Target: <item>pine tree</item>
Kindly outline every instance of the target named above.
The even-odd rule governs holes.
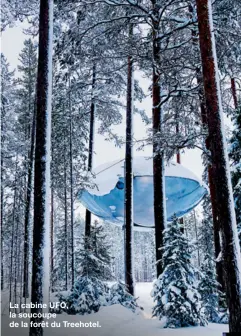
[[[73,288],[71,292],[66,296],[62,294],[58,296],[60,301],[65,302],[68,308],[63,310],[64,311],[71,315],[78,314],[83,315],[98,312],[101,306],[107,306],[108,302],[109,295],[108,288],[104,283],[97,278],[93,277],[89,277],[88,275],[83,275],[76,280]]]
[[[137,299],[132,295],[129,292],[124,284],[120,282],[118,282],[111,286],[110,291],[110,303],[111,305],[116,304],[120,304],[125,307],[129,309],[134,312],[139,308],[140,308],[137,303]]]
[[[21,76],[18,80],[18,88],[16,93],[19,101],[18,108],[19,127],[22,134],[23,141],[25,144],[24,159],[24,163],[26,171],[26,187],[25,185],[26,193],[25,208],[24,229],[24,273],[23,280],[24,284],[23,289],[23,297],[27,298],[29,295],[29,250],[30,238],[31,200],[33,191],[32,180],[33,175],[34,155],[35,138],[36,116],[36,110],[35,106],[36,98],[36,82],[37,56],[36,47],[30,39],[24,41],[24,47],[19,56],[20,65],[17,67]]]
[[[51,186],[54,193],[56,219],[54,224],[56,233],[54,257],[55,260],[54,273],[55,282],[56,286],[65,287],[66,291],[69,286],[73,286],[75,275],[75,262],[73,253],[75,232],[73,226],[75,213],[74,210],[75,205],[74,201],[77,193],[86,184],[88,179],[86,170],[87,150],[86,144],[88,137],[88,133],[89,113],[80,101],[80,96],[85,96],[86,92],[76,87],[75,70],[66,64],[60,66],[58,61],[55,57],[53,76],[54,76],[53,93],[52,143],[51,150],[52,157],[51,166]],[[62,269],[59,273],[59,265]]]
[[[219,314],[219,297],[222,293],[219,290],[220,284],[216,281],[215,266],[211,256],[207,253],[204,257],[204,260],[202,264],[201,271],[201,279],[198,286],[198,290],[201,296],[202,304],[202,309],[207,320],[210,322],[218,323],[219,319],[220,319]]]
[[[155,243],[155,239],[153,229],[152,231],[144,232],[138,231],[134,231],[134,252],[135,274],[135,280],[138,282],[152,282],[155,277],[155,247],[154,249]]]
[[[106,223],[103,227],[105,233],[107,237],[107,239],[110,245],[110,253],[116,258],[113,258],[113,268],[114,278],[118,280],[119,281],[125,281],[124,276],[124,231],[122,227],[114,225],[110,223]],[[136,255],[136,253],[133,254]]]
[[[188,239],[192,246],[193,250],[192,257],[194,265],[200,269],[201,259],[201,239],[199,231],[200,227],[201,221],[199,217],[199,214],[195,209],[185,216],[185,232]],[[182,227],[180,224],[180,228],[182,229]]]
[[[13,135],[15,130],[15,119],[13,105],[13,99],[14,95],[13,91],[14,83],[14,72],[11,72],[6,57],[1,53],[1,128],[1,198],[0,202],[1,210],[1,277],[1,290],[6,286],[6,277],[7,271],[4,266],[7,262],[5,255],[7,255],[6,249],[9,244],[8,239],[11,228],[9,228],[10,224],[6,219],[11,217],[8,203],[11,198],[13,181],[11,177],[14,173],[14,169],[15,165],[13,163],[16,152],[15,151],[16,148]]]
[[[191,258],[190,247],[186,238],[181,232],[177,217],[174,217],[172,223],[169,223],[167,227],[164,231],[164,245],[162,248],[162,262],[163,273],[158,278],[154,285],[152,295],[154,299],[155,305],[153,309],[153,316],[156,316],[160,318],[166,317],[165,327],[169,327],[173,328],[202,325],[206,322],[200,311],[201,305],[200,296],[197,290],[195,274],[196,271],[191,262]]]
[[[2,236],[1,243],[1,287],[5,289],[8,285],[9,291],[9,301],[17,303],[21,300],[22,282],[21,272],[22,272],[23,226],[22,227],[24,206],[22,195],[24,188],[24,179],[26,175],[24,168],[24,148],[25,142],[23,141],[22,134],[19,127],[19,119],[16,115],[17,111],[16,96],[16,81],[14,78],[14,72],[9,71],[9,65],[5,57],[1,53],[1,68],[2,72],[1,81],[1,232]]]
[[[17,81],[18,87],[17,92],[17,96],[19,100],[20,104],[18,111],[20,124],[22,127],[22,131],[25,138],[27,142],[26,150],[30,149],[29,142],[31,136],[32,120],[35,102],[36,89],[37,61],[37,47],[30,39],[24,41],[24,46],[19,56],[19,60],[20,64],[18,65],[19,77]]]
[[[106,240],[106,236],[103,231],[103,227],[96,220],[92,227],[91,231],[89,238],[84,236],[84,243],[83,245],[88,247],[88,249],[83,248],[79,251],[79,255],[81,272],[81,276],[87,276],[91,278],[95,278],[101,281],[108,281],[113,280],[113,274],[111,268],[111,264],[112,260],[111,256],[109,252],[110,247]]]
[[[67,296],[61,295],[59,298],[67,303],[68,308],[66,311],[70,314],[89,314],[93,312],[97,312],[101,306],[108,304],[109,298],[109,289],[105,282],[106,281],[113,280],[113,274],[111,268],[111,257],[109,253],[109,247],[106,241],[106,236],[103,232],[102,226],[95,222],[93,227],[91,228],[89,236],[83,236],[83,243],[82,247],[78,253],[79,254],[76,258],[76,262],[79,263],[80,269],[80,275],[74,284],[72,291]]]

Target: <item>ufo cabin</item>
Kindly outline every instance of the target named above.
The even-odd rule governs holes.
[[[124,219],[124,159],[107,163],[96,168],[93,172],[95,176],[95,187],[79,191],[78,197],[80,201],[91,213],[104,220],[119,225],[123,225]],[[169,163],[165,168],[165,182],[166,204],[167,219],[170,220],[175,213],[180,218],[197,206],[207,192],[207,188],[191,171],[179,164],[175,163]],[[151,158],[139,157],[135,157],[133,161],[133,192],[134,214],[134,224],[136,229],[141,228],[154,228],[153,193],[153,171]]]

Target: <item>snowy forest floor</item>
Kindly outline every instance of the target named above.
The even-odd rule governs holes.
[[[65,314],[57,315],[55,321],[61,324],[62,327],[58,328],[44,328],[44,336],[73,336],[127,336],[148,336],[146,335],[155,336],[165,335],[172,336],[222,336],[223,332],[228,331],[228,326],[223,324],[215,324],[211,323],[205,327],[196,327],[176,329],[163,329],[161,321],[151,317],[153,302],[150,293],[152,289],[152,283],[136,283],[136,296],[139,297],[138,304],[144,308],[144,310],[138,313],[134,313],[120,305],[115,305],[101,308],[98,313],[84,316],[78,315],[69,315]],[[8,316],[8,308],[5,300],[7,292],[2,295],[1,305],[2,319],[1,327],[2,335],[12,336],[13,335],[23,336],[28,335],[28,328],[9,328],[9,323],[14,320],[19,323],[18,319],[10,319]],[[74,322],[81,322],[86,323],[90,322],[94,323],[98,321],[101,326],[100,328],[77,328],[79,327],[69,328],[63,327],[63,321]],[[53,322],[52,318],[50,321]]]

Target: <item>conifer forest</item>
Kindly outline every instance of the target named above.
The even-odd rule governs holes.
[[[1,202],[1,335],[59,336],[135,336],[202,336],[241,335],[241,0],[2,0],[1,5]]]

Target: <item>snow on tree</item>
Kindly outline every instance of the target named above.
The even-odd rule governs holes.
[[[103,228],[96,220],[92,229],[91,227],[90,236],[83,236],[83,243],[81,248],[76,256],[76,260],[80,267],[78,280],[77,278],[72,289],[67,295],[60,295],[59,298],[67,303],[68,308],[66,311],[70,314],[89,314],[93,312],[97,312],[101,306],[107,305],[109,300],[109,289],[105,281],[113,279],[113,274],[111,268],[111,257],[109,253],[109,247],[106,241],[106,236],[103,232]]]
[[[80,261],[81,275],[87,275],[91,277],[96,278],[102,281],[110,281],[114,279],[113,273],[111,267],[112,262],[112,258],[110,254],[110,247],[107,241],[102,225],[95,221],[93,226],[89,238],[84,236],[84,246],[87,246],[87,250],[83,248],[80,251]]]
[[[119,281],[124,281],[124,231],[122,227],[114,225],[110,223],[105,223],[103,226],[104,232],[106,235],[106,239],[108,240],[110,247],[110,252],[112,256],[114,256],[112,265],[113,267],[114,278],[118,280]],[[133,254],[136,255],[136,252]],[[136,244],[134,244],[135,246],[136,248]]]
[[[29,178],[30,165],[32,171],[33,161],[31,158],[30,151],[33,155],[32,144],[32,131],[34,110],[36,74],[36,51],[30,39],[24,42],[24,47],[19,56],[20,65],[18,66],[19,74],[18,80],[14,78],[14,72],[9,71],[6,58],[1,54],[1,66],[2,73],[1,80],[1,112],[1,204],[2,234],[3,240],[2,245],[2,249],[8,248],[10,252],[3,252],[11,255],[4,261],[5,267],[2,266],[2,287],[8,278],[5,275],[9,274],[9,281],[13,286],[14,298],[21,300],[23,288],[22,287],[22,282],[27,283],[26,278],[27,272],[24,272],[24,280],[21,276],[22,269],[22,260],[24,259],[25,270],[29,271],[29,259],[24,257],[30,254],[27,250],[29,243],[29,237],[26,237],[23,223],[25,214],[28,213],[28,222],[31,216],[30,211],[31,209],[29,199],[32,194],[31,191],[32,178]],[[12,301],[12,287],[10,291]],[[24,234],[24,243],[21,235]]]
[[[54,197],[56,219],[54,225],[59,228],[56,232],[57,237],[55,246],[58,251],[55,255],[56,260],[55,265],[61,266],[62,270],[59,278],[62,286],[63,277],[65,277],[64,282],[65,290],[68,290],[68,285],[73,283],[74,273],[73,271],[75,262],[73,256],[73,251],[75,231],[73,234],[74,210],[74,197],[79,190],[88,180],[85,163],[87,150],[86,141],[88,134],[87,123],[88,125],[88,115],[80,102],[79,95],[86,94],[76,89],[74,76],[75,72],[71,67],[61,67],[55,57],[53,76],[54,76],[53,93],[52,143],[51,150],[52,159],[51,164],[51,186]],[[58,267],[53,268],[58,272]]]
[[[154,250],[155,243],[155,239],[153,230],[151,231],[144,231],[146,232],[138,231],[134,231],[134,251],[135,273],[135,282],[152,282],[155,278],[155,249]]]
[[[218,323],[220,319],[219,314],[219,297],[222,293],[219,290],[220,284],[216,280],[215,266],[211,256],[207,253],[204,257],[204,260],[201,267],[201,278],[198,285],[198,290],[201,297],[202,302],[201,306],[205,316],[208,321],[211,322]]]
[[[21,301],[22,280],[20,272],[21,272],[23,244],[22,236],[23,232],[22,219],[23,219],[24,205],[23,191],[25,186],[24,181],[26,174],[24,163],[25,143],[23,139],[23,134],[21,131],[20,122],[17,114],[16,97],[16,81],[14,78],[14,71],[10,71],[8,61],[2,53],[1,56],[1,146],[1,230],[1,289],[8,287],[9,297],[9,301],[16,303],[19,299]]]
[[[84,274],[75,281],[74,286],[71,292],[67,295],[60,294],[58,297],[60,301],[65,302],[68,308],[63,310],[64,311],[71,315],[79,314],[82,315],[94,313],[99,311],[100,307],[108,305],[109,294],[109,290],[107,286],[100,280],[88,274]]]
[[[109,304],[113,305],[114,304],[120,304],[125,307],[129,309],[134,312],[136,312],[136,310],[140,308],[138,304],[137,303],[137,298],[136,298],[128,292],[126,285],[120,282],[117,282],[110,287],[110,300]]]
[[[134,230],[134,251],[133,255],[135,267],[135,282],[151,282],[154,280],[156,272],[155,271],[155,242],[154,231],[138,231]],[[114,225],[110,223],[104,223],[103,228],[107,240],[110,246],[110,254],[114,256],[112,265],[113,269],[114,277],[117,281],[124,282],[124,232],[123,228],[119,226]]]
[[[179,223],[177,218],[174,216],[173,220],[164,231],[162,253],[162,265],[163,271],[154,284],[153,290],[151,294],[155,303],[153,310],[153,316],[159,317],[159,319],[166,318],[165,327],[174,328],[193,326],[205,324],[205,319],[201,311],[201,299],[197,289],[197,284],[195,275],[196,271],[191,262],[190,246],[186,237],[181,232]]]
[[[13,219],[11,215],[11,210],[9,211],[8,201],[9,197],[12,193],[12,183],[11,175],[14,175],[14,162],[9,154],[10,152],[14,158],[16,155],[16,143],[15,145],[13,134],[15,134],[15,125],[14,121],[15,119],[13,107],[13,96],[14,72],[11,72],[6,58],[1,52],[1,91],[0,95],[1,101],[1,119],[0,117],[1,125],[1,201],[0,199],[1,212],[1,286],[2,291],[6,283],[7,269],[3,266],[7,264],[6,254],[7,255],[6,249],[10,244],[7,238],[10,235],[9,228],[13,226],[6,219],[11,217]],[[12,254],[11,249],[9,254]]]
[[[191,251],[193,264],[199,269],[200,269],[201,259],[201,244],[199,231],[201,222],[200,217],[198,212],[194,209],[186,216],[185,217],[185,231],[188,241],[191,243],[193,250]],[[182,226],[179,227],[182,229]]]
[[[122,119],[121,110],[125,107],[119,98],[124,91],[126,79],[124,77],[126,70],[124,65],[126,61],[120,57],[116,57],[116,53],[118,49],[114,36],[116,28],[113,24],[108,29],[108,33],[106,33],[104,24],[95,25],[96,22],[101,22],[106,15],[105,4],[89,4],[80,10],[78,5],[76,9],[74,4],[67,1],[57,1],[56,6],[60,12],[68,13],[65,17],[65,24],[61,26],[61,19],[59,19],[60,23],[60,34],[56,40],[56,54],[63,72],[71,72],[73,75],[73,81],[72,88],[73,92],[78,98],[78,103],[79,112],[88,119],[88,124],[85,128],[88,132],[88,152],[84,154],[88,157],[87,169],[90,173],[87,175],[91,176],[92,167],[93,165],[95,133],[107,133],[109,139],[117,138],[111,129],[112,125],[120,123]],[[86,210],[86,235],[88,235],[91,227],[91,215],[90,211]],[[92,44],[88,43],[91,38]]]
[[[23,22],[24,19],[32,19],[34,15],[37,16],[37,14],[39,7],[39,0],[20,0],[22,1],[14,0],[3,0],[1,3],[1,32],[3,32],[8,26],[11,27],[19,21]]]
[[[32,238],[30,234],[31,230],[31,211],[32,209],[31,200],[33,192],[33,182],[32,184],[33,177],[34,155],[35,139],[36,117],[36,81],[37,59],[37,49],[31,39],[29,39],[24,41],[24,47],[19,56],[20,65],[18,66],[18,70],[21,76],[18,79],[18,88],[16,92],[18,100],[19,127],[22,134],[23,141],[25,142],[25,152],[22,154],[24,158],[24,164],[27,176],[25,190],[26,188],[26,200],[24,200],[25,206],[24,231],[24,256],[23,297],[29,297],[29,283],[30,239]]]
[[[81,1],[55,0],[55,7],[54,86],[52,137],[52,160],[51,173],[54,208],[53,224],[54,238],[51,252],[54,262],[52,277],[55,289],[67,289],[72,285],[70,304],[72,314],[98,311],[100,305],[108,303],[108,291],[104,282],[112,278],[109,256],[105,255],[110,249],[115,256],[114,267],[116,278],[123,280],[124,271],[124,231],[119,227],[105,226],[106,236],[113,241],[112,246],[86,241],[79,251],[81,232],[74,218],[74,195],[90,181],[86,166],[88,142],[92,142],[93,121],[90,117],[91,105],[99,126],[98,133],[107,134],[108,141],[118,139],[111,126],[121,123],[126,83],[127,57],[131,54],[137,68],[144,72],[147,77],[152,78],[153,100],[153,124],[147,142],[154,144],[156,235],[156,245],[159,258],[165,219],[165,197],[161,186],[163,182],[162,158],[169,158],[186,147],[196,147],[198,136],[206,136],[208,125],[219,125],[214,119],[200,128],[200,90],[202,83],[194,1],[184,2],[189,5],[180,6],[180,2],[162,0],[133,2],[128,0],[101,2],[97,1],[87,2],[82,6]],[[2,130],[1,186],[2,254],[2,288],[9,286],[11,299],[22,301],[16,295],[18,285],[22,293],[24,214],[24,208],[31,208],[23,195],[27,185],[26,181],[32,125],[32,112],[34,105],[39,108],[43,100],[34,104],[35,86],[32,75],[35,71],[34,67],[29,73],[25,63],[26,72],[20,71],[18,86],[11,80],[7,85],[4,61],[2,60],[3,85],[1,94]],[[214,2],[217,43],[220,70],[232,84],[240,77],[237,61],[240,54],[238,42],[240,27],[239,17],[240,9],[239,0],[228,1],[221,0]],[[223,161],[223,155],[215,151],[215,141],[220,139],[212,128],[207,151],[213,158],[207,163],[212,165],[211,197],[216,202],[213,211],[215,251],[217,257],[220,251],[220,227],[225,247],[232,248],[231,220],[227,220],[225,202],[216,197],[221,189],[225,195],[227,183],[226,174],[220,174],[220,165]],[[136,281],[151,281],[153,275],[154,233],[134,232],[134,257]],[[2,30],[18,19],[23,20],[29,16],[34,29],[38,33],[37,5],[48,2],[36,0],[5,0],[2,6]],[[210,214],[210,198],[206,197],[203,224],[198,226],[198,244],[201,261],[206,250],[212,254],[212,220]],[[39,187],[43,175],[38,168],[35,184],[35,197],[40,196],[35,203],[35,213],[39,214],[39,221],[35,223],[35,261],[40,242],[49,240],[42,237],[43,211],[44,188]],[[117,283],[110,290],[112,303],[118,302],[131,309],[135,309],[135,299],[128,294],[122,284]],[[235,260],[229,260],[226,274],[230,277],[229,288],[231,309],[239,315],[238,294],[231,282],[236,283],[232,265]],[[231,149],[235,149],[233,160],[233,175],[238,170],[240,159],[236,155],[236,148],[240,127],[236,125]],[[44,143],[39,144],[41,132],[45,133],[44,116],[38,109],[37,150],[44,150]],[[236,213],[240,194],[239,178],[233,182]],[[135,27],[131,51],[128,46],[128,23],[133,23]],[[218,97],[208,100],[210,92],[206,95],[208,115]],[[36,280],[34,301],[43,300]],[[142,96],[140,88],[136,91],[135,82],[133,96]],[[39,160],[44,168],[48,156],[42,155],[43,161]],[[201,45],[210,49],[210,39]],[[222,95],[225,104],[229,105],[231,100]],[[149,23],[150,31],[142,26],[142,22]],[[209,70],[209,53],[204,68]],[[177,296],[168,285],[170,296]],[[201,91],[201,103],[205,106],[204,97]],[[210,79],[204,71],[205,83]],[[209,34],[200,34],[202,41]],[[42,42],[46,42],[44,38],[40,38],[40,50]],[[144,113],[145,121],[152,122]],[[45,94],[38,93],[39,97],[46,98]],[[84,245],[88,247],[85,255],[83,251]],[[43,80],[47,72],[41,71]],[[75,274],[78,278],[72,286]],[[40,266],[38,274],[43,275]],[[94,151],[90,146],[89,155]],[[208,1],[198,1],[204,5]],[[207,20],[199,20],[203,25]],[[223,213],[224,217],[219,217],[218,213]],[[47,278],[38,277],[44,282]],[[159,263],[158,273],[162,271]],[[196,261],[192,254],[192,262]],[[16,90],[21,86],[21,92]]]

